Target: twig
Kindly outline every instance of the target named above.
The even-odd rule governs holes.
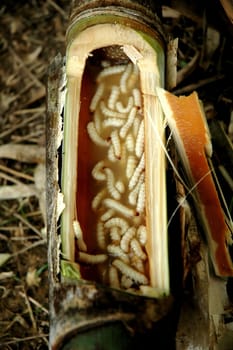
[[[187,85],[182,88],[173,90],[173,94],[178,95],[179,95],[192,92],[197,89],[211,83],[216,82],[220,80],[224,79],[225,76],[223,75],[218,75],[205,79],[201,80],[196,83],[195,83],[188,85]]]
[[[50,0],[46,1],[55,9],[65,18],[63,19],[67,19],[68,17],[66,12],[62,10],[60,6],[57,5],[54,1]]]
[[[42,237],[41,232],[35,228],[32,224],[29,224],[31,223],[20,215],[21,214],[16,213],[12,215],[15,215],[13,216],[17,218],[23,223],[27,226],[33,231],[41,237]]]
[[[16,255],[22,254],[29,250],[37,247],[38,246],[43,245],[47,243],[47,240],[45,239],[38,241],[32,244],[28,247],[22,249],[12,254],[11,257],[18,256]]]
[[[13,49],[9,46],[9,48],[8,48],[10,52],[14,57],[15,61],[17,61],[29,77],[37,86],[45,88],[44,87],[44,86],[36,77],[31,71],[28,67],[26,67],[25,63],[23,61]]]
[[[23,127],[33,120],[38,119],[38,117],[42,115],[43,113],[41,112],[39,112],[30,117],[25,119],[20,123],[16,125],[10,127],[12,128],[9,129],[4,131],[0,134],[0,138],[2,138],[10,134],[14,131]]]
[[[42,129],[37,131],[29,133],[23,136],[17,136],[19,135],[13,136],[12,137],[12,141],[15,143],[17,143],[25,141],[32,143],[38,143],[38,141],[39,137],[44,136],[44,129],[43,131]]]
[[[32,163],[44,163],[45,161],[45,147],[41,147],[37,145],[31,144],[16,144],[8,143],[10,144],[1,145],[0,148],[0,158],[5,158],[12,159],[23,162]]]
[[[0,200],[7,200],[21,198],[35,196],[39,195],[38,194],[38,192],[34,184],[27,185],[20,183],[17,184],[8,186],[8,185],[0,187]],[[1,173],[0,175],[1,177]]]
[[[30,181],[34,182],[34,177],[30,175],[25,174],[21,172],[17,171],[6,166],[0,164],[0,169],[4,171],[17,177],[23,178]]]
[[[39,113],[37,112],[41,113],[45,112],[45,107],[40,107],[36,108],[26,109],[19,110],[14,112],[14,115],[20,115],[32,113]]]
[[[0,344],[3,345],[8,345],[17,343],[22,342],[27,342],[27,341],[36,339],[41,338],[45,338],[49,336],[49,334],[39,334],[41,335],[37,335],[23,338],[16,338],[13,340],[7,341]]]
[[[223,165],[219,165],[218,168],[220,172],[224,178],[226,182],[227,182],[229,187],[231,190],[232,192],[233,190],[233,181],[229,173]]]
[[[33,329],[36,330],[37,330],[37,326],[36,321],[34,317],[32,309],[29,301],[25,290],[24,291],[24,292],[19,291],[19,294],[24,298],[26,305],[28,309],[29,314],[32,324]]]
[[[30,302],[36,306],[37,307],[41,309],[45,314],[49,314],[49,311],[44,307],[37,301],[31,297],[29,296],[28,298]]]
[[[199,59],[200,55],[199,51],[196,52],[196,53],[190,61],[181,69],[177,72],[177,85],[179,84],[191,74],[194,70],[195,69]]]
[[[0,178],[4,179],[5,180],[10,181],[12,183],[22,186],[24,186],[24,184],[18,180],[13,177],[10,176],[2,172],[0,172]],[[1,191],[4,187],[10,187],[8,186],[5,186],[1,187]],[[4,197],[0,197],[2,200],[3,198]],[[2,194],[2,191],[1,192]]]

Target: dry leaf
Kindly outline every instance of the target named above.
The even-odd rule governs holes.
[[[0,267],[4,265],[11,256],[11,254],[7,253],[0,253]]]
[[[35,286],[39,286],[39,284],[41,280],[41,279],[37,274],[37,270],[34,268],[29,268],[26,276],[26,282],[29,287]]]

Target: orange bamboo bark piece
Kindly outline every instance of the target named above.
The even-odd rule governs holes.
[[[227,246],[231,241],[231,237],[230,230],[226,223],[224,215],[208,162],[207,156],[211,156],[212,148],[207,124],[196,91],[188,96],[182,96],[178,97],[160,88],[157,89],[158,96],[170,128],[172,132],[189,180],[196,196],[198,211],[203,222],[212,259],[216,274],[219,276],[233,276],[233,264]]]

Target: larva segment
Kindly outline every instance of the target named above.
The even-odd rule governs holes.
[[[103,139],[98,133],[95,126],[94,122],[90,122],[87,126],[87,130],[90,137],[94,143],[98,146],[107,147],[108,145],[108,144],[107,140]]]
[[[137,136],[136,141],[135,152],[137,157],[140,158],[142,156],[144,148],[144,121],[142,120],[140,124],[140,125]]]
[[[127,264],[129,264],[130,260],[128,255],[124,252],[123,251],[119,246],[112,244],[110,245],[108,245],[107,250],[111,258],[112,257],[116,257],[121,258],[119,259]]]
[[[100,84],[99,84],[94,96],[93,97],[90,105],[90,109],[92,112],[96,110],[97,105],[101,99],[103,95],[104,91],[104,84],[102,83]]]
[[[116,157],[116,158],[120,159],[121,157],[121,144],[118,132],[115,128],[115,130],[113,130],[110,137],[111,137],[111,142],[113,146],[114,153]]]
[[[77,239],[78,246],[79,250],[85,252],[87,251],[87,247],[83,239],[83,233],[79,222],[77,221],[73,221],[73,227],[75,235],[75,236]]]
[[[118,112],[123,113],[129,113],[131,109],[132,109],[134,105],[134,101],[132,96],[131,95],[126,106],[123,106],[122,102],[120,101],[116,102],[116,108]]]
[[[120,244],[120,246],[123,251],[128,253],[129,251],[129,246],[131,241],[135,235],[136,232],[136,228],[134,227],[130,227],[125,233],[122,238]]]
[[[122,217],[130,218],[134,217],[136,214],[135,210],[126,206],[126,205],[120,203],[120,202],[110,198],[107,198],[103,200],[103,204],[108,208],[111,208],[115,210],[118,214],[124,216]]]
[[[119,289],[120,287],[119,275],[118,271],[114,266],[110,266],[109,269],[109,284],[114,288],[115,288]]]
[[[109,108],[113,110],[115,109],[115,105],[116,105],[120,92],[120,88],[117,86],[112,86],[111,91],[108,102],[108,108]]]
[[[121,260],[119,259],[115,259],[112,264],[124,275],[130,278],[136,283],[144,285],[148,285],[148,280],[146,276],[142,273],[139,272],[131,267]]]
[[[104,254],[92,255],[87,253],[81,252],[79,252],[79,259],[78,257],[79,262],[81,262],[87,264],[101,264],[107,261],[108,257],[106,254]]]

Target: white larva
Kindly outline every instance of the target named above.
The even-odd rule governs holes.
[[[133,238],[130,243],[130,246],[132,250],[138,258],[143,259],[141,260],[146,260],[147,258],[147,256],[143,251],[140,244],[139,243],[136,238]]]
[[[130,227],[124,234],[122,237],[120,244],[121,249],[125,252],[128,253],[129,251],[129,246],[130,242],[133,238],[134,237],[136,232],[136,228],[134,227]]]
[[[139,72],[138,67],[135,63],[133,66],[133,70],[129,77],[128,82],[127,80],[127,85],[128,89],[130,89],[134,86],[136,81],[139,80]]]
[[[119,246],[112,244],[111,244],[107,246],[107,251],[110,256],[115,258],[119,258],[123,261],[128,264],[129,262],[129,256],[124,252],[122,250]]]
[[[127,81],[131,73],[132,69],[132,65],[130,62],[126,67],[126,68],[120,79],[120,88],[122,93],[126,93],[128,89],[127,86]]]
[[[129,226],[128,222],[125,219],[117,217],[114,217],[109,220],[104,224],[105,228],[110,229],[114,227],[118,227],[120,230],[121,235],[123,235],[127,230]]]
[[[139,89],[138,88],[134,88],[132,92],[134,100],[134,105],[139,108],[141,108],[142,107],[141,94]]]
[[[142,295],[151,296],[149,297],[160,299],[163,294],[162,295],[161,290],[158,289],[147,285],[148,286],[142,285],[138,288],[140,288],[140,291]]]
[[[139,191],[140,189],[141,184],[143,183],[145,178],[144,173],[144,171],[140,176],[138,180],[138,181],[133,189],[129,194],[128,199],[129,204],[134,205],[136,205]]]
[[[116,66],[112,66],[104,68],[99,74],[97,78],[97,82],[99,82],[104,78],[108,77],[112,75],[119,74],[124,72],[126,66],[124,65],[114,65]]]
[[[111,127],[121,127],[123,126],[125,122],[124,119],[116,118],[105,118],[102,123],[102,125],[104,128]]]
[[[123,182],[119,180],[120,181],[116,181],[115,186],[118,191],[122,194],[125,192],[125,186]]]
[[[139,284],[146,285],[148,284],[148,280],[146,276],[143,274],[135,270],[119,259],[115,259],[112,263],[112,265],[116,267],[123,275],[125,275],[130,278],[135,282]]]
[[[104,101],[101,101],[99,106],[100,108],[100,110],[105,117],[121,118],[125,119],[126,117],[126,115],[118,112],[114,110],[112,110],[107,107],[106,106]]]
[[[144,212],[145,208],[145,183],[143,182],[140,186],[139,192],[138,195],[136,210],[136,212],[140,214]]]
[[[133,135],[135,138],[136,139],[138,132],[141,121],[141,118],[140,118],[136,116],[133,122]]]
[[[135,210],[131,208],[129,208],[123,204],[115,200],[110,198],[107,198],[103,200],[103,204],[108,208],[114,209],[115,211],[124,216],[128,218],[135,216]]]
[[[138,158],[140,158],[141,157],[144,150],[144,120],[142,120],[140,124],[140,125],[137,136],[136,140],[135,149],[135,153]]]
[[[93,118],[94,125],[98,134],[100,135],[102,131],[102,127],[101,116],[98,110],[96,111],[95,112]]]
[[[121,280],[121,286],[123,289],[127,289],[131,287],[133,285],[133,281],[128,277],[126,275],[122,275]]]
[[[119,159],[121,158],[121,145],[119,135],[117,130],[115,130],[117,129],[113,130],[110,136],[111,138],[111,142],[113,146],[114,152],[116,157]]]
[[[133,125],[137,110],[136,107],[133,107],[130,112],[128,116],[128,118],[125,124],[121,127],[120,132],[119,134],[121,138],[125,138],[128,132],[132,125]]]
[[[121,164],[125,164],[128,156],[128,154],[125,146],[124,143],[121,143],[121,157],[120,161],[121,159]]]
[[[103,147],[107,147],[109,145],[107,140],[103,139],[99,134],[96,129],[94,122],[92,121],[93,122],[89,122],[87,126],[87,129],[89,136],[95,145]]]
[[[118,99],[120,92],[120,88],[117,86],[112,86],[110,94],[107,105],[109,106],[107,107],[113,110],[115,109],[115,106],[116,102]]]
[[[135,254],[131,260],[131,266],[135,268],[138,271],[144,274],[145,272],[145,267],[144,262],[137,256]]]
[[[133,152],[135,148],[135,143],[133,135],[130,132],[126,137],[125,142],[126,148],[129,152]]]
[[[92,207],[93,210],[97,210],[99,207],[101,203],[101,202],[106,195],[107,193],[105,189],[102,190],[96,194],[96,195],[93,199],[91,203]]]
[[[142,225],[140,225],[137,230],[137,238],[141,245],[144,246],[146,244],[147,240],[147,231],[146,226]]]
[[[96,164],[92,170],[92,177],[97,180],[99,181],[103,181],[106,180],[106,175],[104,171],[105,167],[105,165],[104,161],[100,161],[97,163]]]
[[[104,171],[106,175],[106,185],[109,193],[115,200],[119,200],[121,197],[121,196],[120,192],[116,189],[115,184],[115,178],[113,172],[110,168],[105,168]]]
[[[94,95],[92,99],[89,107],[91,112],[95,111],[96,108],[99,102],[103,96],[104,92],[105,85],[106,84],[102,83],[100,84],[99,84]]]
[[[97,224],[96,232],[96,236],[98,247],[105,250],[107,245],[106,242],[106,238],[105,233],[104,226],[103,222],[99,221]]]
[[[113,209],[111,209],[107,210],[104,214],[101,215],[100,219],[103,223],[104,222],[110,219],[114,214],[115,213]]]
[[[109,285],[113,288],[118,288],[118,289],[120,288],[120,284],[118,271],[115,266],[110,266],[109,269]]]
[[[111,239],[113,243],[119,243],[121,239],[121,236],[119,227],[113,227],[111,228],[110,229],[109,234]]]
[[[120,113],[124,114],[125,113],[129,113],[133,106],[133,98],[131,95],[128,100],[127,105],[124,107],[121,101],[116,102],[116,110]]]
[[[127,158],[126,171],[126,176],[128,179],[131,178],[136,168],[138,160],[137,159],[134,155],[129,155],[128,160]]]
[[[129,190],[132,190],[137,183],[141,173],[145,168],[145,160],[144,153],[143,153],[138,165],[135,170],[129,182]]]
[[[108,160],[110,160],[111,162],[115,162],[120,160],[116,157],[112,143],[109,147],[107,157],[108,155]]]
[[[105,262],[108,258],[107,254],[102,254],[92,255],[87,253],[81,252],[79,252],[79,254],[78,261],[83,263],[90,264],[100,264]]]
[[[73,227],[75,235],[75,236],[77,239],[78,246],[79,250],[86,252],[87,251],[87,247],[85,242],[84,241],[83,236],[83,232],[81,228],[80,223],[76,220],[74,220],[73,223]]]

